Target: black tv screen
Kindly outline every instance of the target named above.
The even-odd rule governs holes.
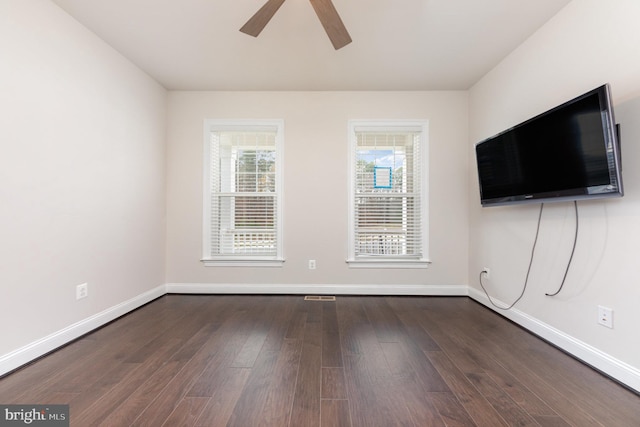
[[[587,198],[623,196],[619,145],[612,105],[609,86],[603,85],[561,105],[476,144],[476,156],[482,206],[493,206],[517,203],[574,200]]]

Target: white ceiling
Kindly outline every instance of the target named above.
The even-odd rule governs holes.
[[[240,28],[267,0],[52,0],[169,90],[465,90],[471,86],[571,0],[332,0],[353,40],[352,44],[335,51],[308,0],[287,0],[256,39],[240,32]]]

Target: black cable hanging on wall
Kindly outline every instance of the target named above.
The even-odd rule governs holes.
[[[564,276],[560,285],[558,289],[555,293],[545,293],[546,296],[554,296],[558,295],[561,291],[563,289],[568,272],[571,265],[574,254],[576,247],[578,235],[579,225],[579,219],[577,201],[574,201],[575,215],[575,233],[572,251],[565,271]]]
[[[501,310],[509,310],[523,297],[527,287],[535,251],[538,239],[544,203],[541,203],[537,223],[537,227],[535,236],[531,251],[530,261],[528,267],[524,284],[522,291],[518,298],[510,305],[506,307],[502,307],[496,304],[492,299],[486,290],[482,282],[482,276],[484,271],[480,273],[479,278],[479,282],[481,287],[488,299],[491,304],[495,307]]]
[[[494,302],[482,283],[483,271],[479,274],[479,282],[481,287],[491,304],[495,307],[501,310],[508,310],[514,307],[516,303],[522,299],[526,290],[536,247],[538,239],[544,203],[542,203],[540,207],[535,238],[532,247],[529,265],[527,271],[523,288],[521,293],[513,303],[506,307],[502,307]],[[566,267],[562,281],[556,292],[552,293],[545,293],[546,296],[556,296],[562,291],[571,265],[577,244],[577,241],[579,229],[579,215],[577,201],[574,201],[575,219],[575,230],[573,246],[569,260]]]

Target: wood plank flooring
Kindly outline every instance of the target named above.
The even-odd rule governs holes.
[[[587,426],[628,427],[640,425],[640,397],[467,298],[423,297],[337,297],[337,301],[304,301],[302,296],[167,295],[133,312],[0,380],[0,404],[70,404],[71,426],[295,426],[492,426]]]

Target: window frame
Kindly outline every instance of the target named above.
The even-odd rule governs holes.
[[[284,120],[279,119],[263,120],[234,120],[204,119],[203,188],[203,202],[202,255],[201,262],[207,267],[281,267],[285,260],[283,242],[283,199]],[[212,141],[211,132],[238,131],[267,131],[275,131],[275,161],[276,169],[275,173],[276,223],[276,254],[272,256],[260,254],[256,255],[246,254],[212,255],[212,231],[211,223],[212,208],[211,195],[212,191],[211,182]]]
[[[428,120],[349,120],[348,125],[349,168],[348,187],[349,200],[348,205],[348,255],[346,261],[351,268],[427,268],[431,262],[429,258],[429,191],[428,187],[429,181],[429,155]],[[356,190],[357,132],[385,132],[389,133],[394,131],[401,132],[415,132],[419,134],[420,153],[419,202],[421,207],[419,220],[421,232],[420,241],[420,256],[404,256],[400,255],[388,256],[356,256]]]

